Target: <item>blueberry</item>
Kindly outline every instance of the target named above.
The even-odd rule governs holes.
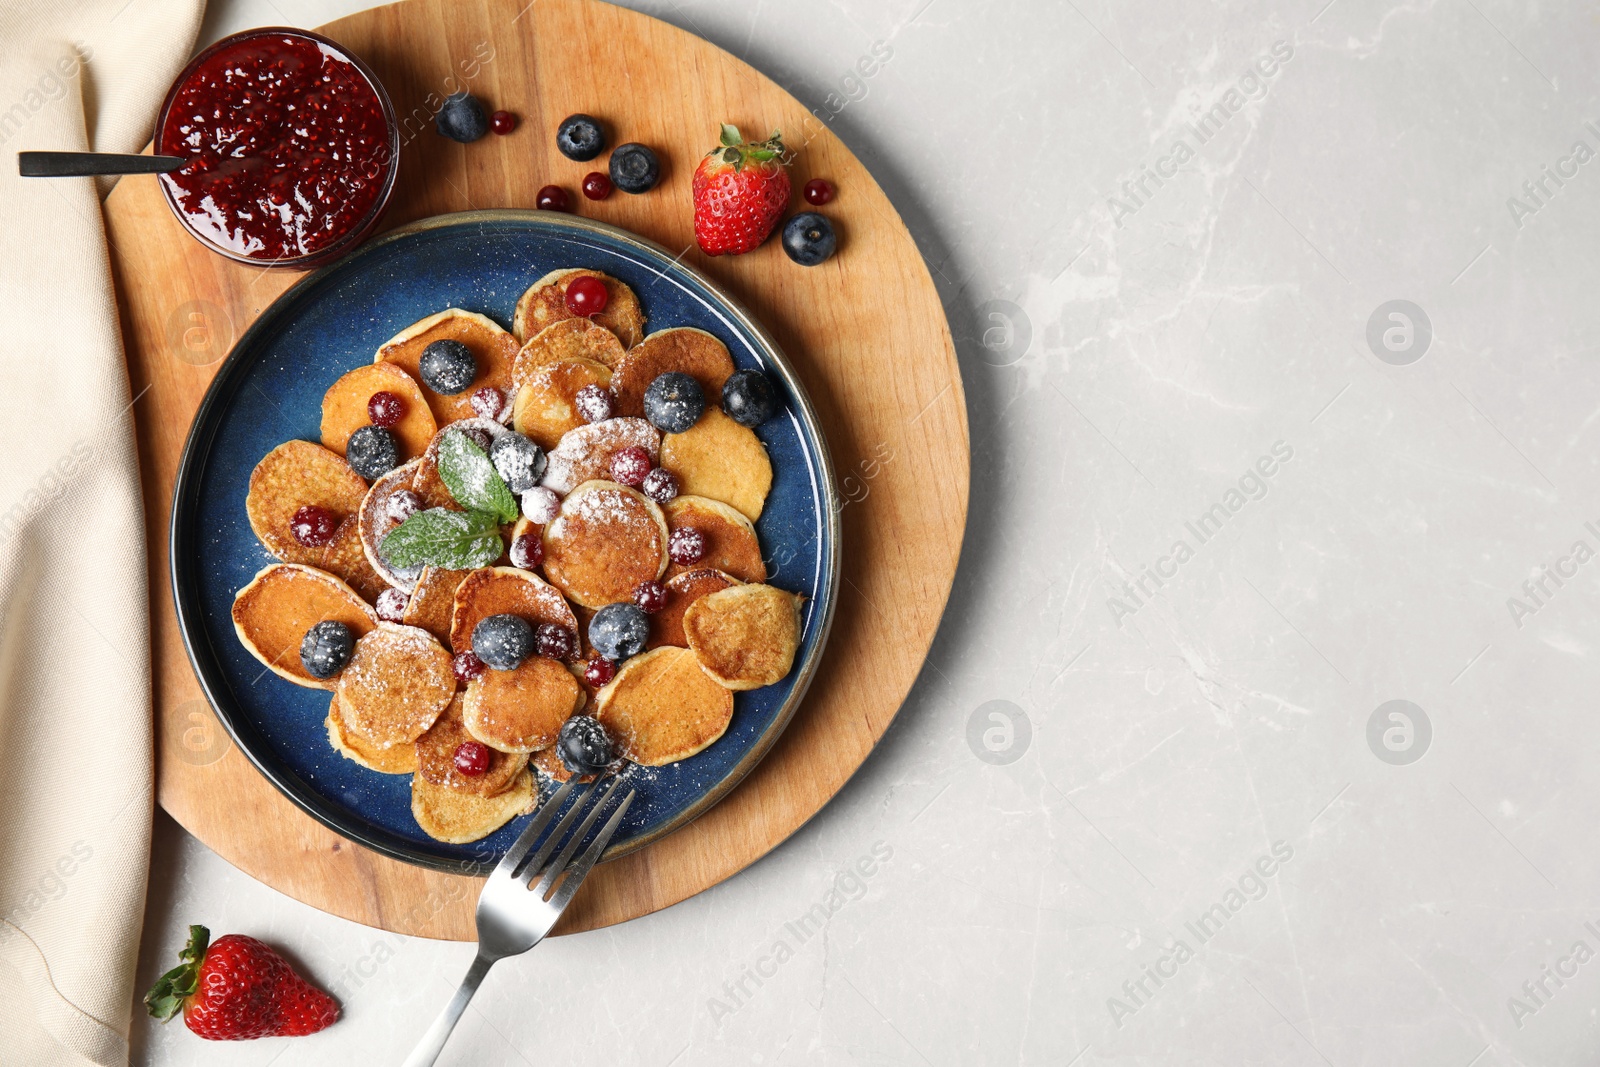
[[[547,462],[545,452],[529,438],[518,432],[507,430],[494,439],[488,451],[489,457],[511,491],[519,494],[535,486],[543,476]]]
[[[375,481],[398,465],[399,461],[398,445],[390,430],[373,425],[358,427],[348,438],[346,446],[346,460],[352,469],[369,481]]]
[[[779,409],[779,400],[771,381],[761,372],[754,370],[739,370],[727,379],[722,392],[722,406],[725,413],[735,421],[744,426],[753,428],[775,415]]]
[[[560,152],[569,159],[582,162],[594,159],[605,148],[605,135],[597,119],[585,114],[574,114],[562,121],[557,132],[557,145]]]
[[[470,349],[459,340],[436,340],[425,347],[419,361],[419,374],[424,384],[437,393],[448,395],[460,394],[468,388],[477,375],[476,361]]]
[[[832,256],[837,248],[837,239],[832,225],[825,216],[814,212],[805,212],[794,216],[785,223],[782,236],[782,245],[790,259],[803,266],[816,266]]]
[[[659,161],[653,151],[645,145],[637,143],[628,143],[619,146],[612,152],[609,163],[610,178],[615,187],[631,194],[645,193],[656,185],[660,177]]]
[[[612,743],[602,724],[594,718],[586,715],[574,715],[567,719],[560,729],[557,742],[557,754],[566,768],[577,775],[599,774],[615,759]]]
[[[466,143],[482,138],[490,129],[489,119],[478,99],[465,91],[447,97],[435,120],[438,133],[455,141]]]
[[[644,413],[649,422],[663,432],[683,433],[695,424],[703,413],[705,406],[704,391],[695,378],[683,372],[666,372],[656,377],[647,388],[643,398]]]
[[[474,627],[471,638],[473,653],[492,669],[509,671],[516,669],[534,650],[534,630],[531,624],[519,616],[508,614],[487,616]]]
[[[588,632],[589,640],[595,651],[605,658],[619,663],[643,651],[648,637],[649,627],[647,615],[633,603],[614,603],[600,608],[590,621]]]
[[[351,630],[344,623],[328,620],[319,623],[309,629],[303,638],[300,649],[301,662],[307,672],[317,679],[328,679],[339,673],[347,664],[352,656],[355,640]]]

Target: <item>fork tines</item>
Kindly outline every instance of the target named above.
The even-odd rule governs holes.
[[[577,778],[569,779],[544,803],[497,867],[495,875],[508,877],[527,887],[537,875],[539,882],[535,889],[538,897],[562,909],[598,859],[616,831],[636,794],[631,788],[586,849],[569,868],[568,864],[623,783],[619,777],[608,772],[600,776],[568,807],[531,857],[527,854],[576,790]]]

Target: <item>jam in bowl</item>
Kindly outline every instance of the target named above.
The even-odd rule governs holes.
[[[204,244],[239,262],[306,269],[332,261],[351,249],[374,228],[393,190],[398,167],[399,136],[392,106],[382,84],[359,59],[328,38],[301,29],[267,28],[246,31],[218,41],[195,58],[173,84],[157,123],[155,152],[189,159],[184,166],[159,178],[167,201],[184,226]]]

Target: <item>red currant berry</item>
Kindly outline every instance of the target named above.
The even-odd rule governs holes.
[[[536,633],[536,649],[539,655],[561,661],[571,660],[577,654],[577,640],[574,632],[558,624],[545,623],[538,626]]]
[[[817,206],[825,205],[834,199],[835,191],[831,183],[824,179],[819,178],[807,182],[803,188],[803,197],[810,204]]]
[[[652,580],[646,580],[638,585],[634,591],[633,596],[634,603],[647,614],[654,614],[660,611],[666,606],[667,596],[667,589],[661,582]]]
[[[587,661],[584,671],[584,679],[592,687],[597,689],[606,685],[615,677],[616,667],[613,662],[602,657],[597,656]]]
[[[669,539],[669,556],[672,562],[685,566],[698,562],[704,557],[706,549],[705,537],[701,531],[692,527],[680,527],[671,531]]]
[[[667,503],[678,496],[680,489],[678,481],[672,473],[663,468],[658,467],[649,471],[641,485],[641,491],[652,500],[659,504]]]
[[[483,675],[487,669],[486,665],[475,653],[468,651],[454,655],[452,662],[453,673],[458,681],[463,685]]]
[[[488,747],[476,741],[468,741],[458,745],[453,756],[453,763],[457,771],[467,777],[479,777],[486,773],[490,760]]]
[[[486,431],[476,427],[471,427],[460,430],[475,444],[487,454],[492,444],[492,436]]]
[[[514,131],[517,125],[517,118],[511,113],[504,110],[496,110],[491,117],[491,129],[498,135],[506,135]]]
[[[470,398],[471,406],[478,417],[494,420],[498,419],[504,407],[504,396],[499,389],[491,386],[486,386],[474,392]]]
[[[550,185],[540,189],[536,198],[536,208],[562,211],[568,211],[570,206],[570,200],[565,190],[558,186]]]
[[[522,493],[521,501],[523,513],[533,522],[545,525],[555,520],[560,511],[561,501],[555,492],[547,487],[537,486]]]
[[[565,304],[568,311],[573,315],[582,317],[597,314],[605,310],[609,300],[609,293],[604,283],[600,279],[586,275],[575,279],[567,288],[565,295]]]
[[[651,461],[648,453],[642,446],[634,445],[621,450],[613,456],[610,465],[610,470],[614,481],[624,485],[636,487],[643,483],[651,468]]]
[[[610,390],[596,384],[591,384],[581,388],[575,396],[575,404],[578,414],[588,423],[602,422],[614,416],[614,399]]]
[[[581,188],[586,198],[597,201],[606,199],[612,191],[613,185],[608,175],[602,172],[592,172],[584,177]]]
[[[381,592],[377,598],[375,607],[378,618],[387,622],[398,623],[402,621],[409,599],[408,595],[399,589],[391,588]]]
[[[420,495],[409,489],[400,489],[391,494],[385,502],[385,515],[396,524],[402,523],[418,511],[422,509],[424,502]]]
[[[405,403],[401,397],[389,391],[380,391],[373,394],[369,399],[367,407],[370,421],[374,425],[386,428],[392,427],[398,423],[404,414]]]
[[[305,505],[296,510],[291,519],[290,532],[297,542],[308,547],[322,547],[331,543],[338,529],[339,521],[331,511],[319,505]]]
[[[542,541],[539,536],[532,534],[522,534],[513,541],[509,553],[512,564],[520,569],[531,570],[537,567],[543,562],[544,552]]]

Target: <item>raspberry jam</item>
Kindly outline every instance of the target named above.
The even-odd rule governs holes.
[[[169,204],[191,232],[232,259],[304,267],[327,261],[355,243],[374,224],[392,189],[398,158],[396,126],[386,94],[365,67],[333,42],[300,29],[253,30],[222,40],[195,59],[173,87],[158,124],[158,152],[191,159],[182,169],[160,176]]]

